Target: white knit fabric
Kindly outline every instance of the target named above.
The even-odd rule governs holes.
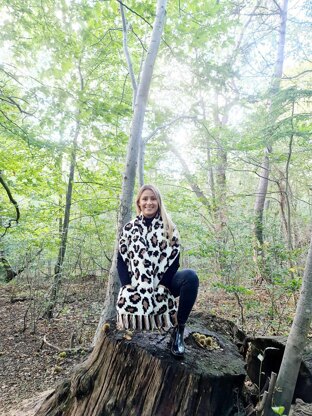
[[[166,287],[161,285],[161,280],[164,274],[179,254],[180,249],[176,230],[175,229],[171,241],[163,237],[163,222],[159,215],[154,218],[149,226],[146,225],[145,220],[143,216],[139,216],[125,225],[119,243],[119,251],[123,259],[127,266],[131,279],[131,287],[124,286],[120,289],[116,306],[117,310],[117,323],[119,328],[151,329],[163,327],[167,328],[175,324],[175,318],[177,306],[174,298]]]

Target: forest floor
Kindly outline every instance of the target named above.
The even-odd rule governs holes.
[[[29,295],[29,288],[26,284],[0,284],[0,416],[7,416],[11,407],[17,407],[22,401],[51,388],[62,379],[68,375],[74,365],[84,360],[86,356],[96,329],[105,296],[105,289],[103,283],[99,278],[71,283],[66,289],[66,296],[56,316],[50,320],[40,318],[40,309],[36,303],[36,294]],[[199,294],[194,310],[206,312],[232,321],[248,335],[280,334],[288,330],[294,308],[292,296],[279,298],[261,286],[249,293],[240,294],[228,293],[221,289],[212,288],[207,282],[202,282]],[[77,350],[72,352],[65,352],[70,348]]]

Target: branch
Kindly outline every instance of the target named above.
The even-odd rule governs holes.
[[[132,26],[131,29],[131,30],[134,35],[137,39],[141,45],[142,49],[146,52],[147,52],[147,48],[144,46],[143,42],[134,30]]]
[[[306,74],[307,73],[311,73],[312,71],[312,70],[306,70],[296,75],[292,76],[283,76],[282,80],[283,79],[285,79],[289,80],[297,78],[302,76]]]
[[[199,188],[198,184],[194,181],[193,176],[190,171],[187,164],[175,146],[167,140],[165,140],[171,151],[176,155],[180,162],[184,170],[185,177],[186,177],[193,191],[201,202],[210,210],[212,209],[211,205],[208,199],[204,194],[202,190]]]
[[[122,19],[123,33],[123,47],[131,80],[132,84],[133,92],[133,106],[135,105],[134,104],[137,92],[137,85],[135,77],[132,63],[128,47],[127,35],[127,31],[128,29],[123,7],[124,7],[120,1],[119,3],[120,7],[120,11]]]
[[[13,197],[9,188],[2,176],[2,172],[0,170],[0,183],[5,190],[11,203],[14,205],[16,213],[16,218],[14,219],[10,219],[9,222],[8,226],[5,227],[5,232],[1,235],[1,239],[6,233],[7,229],[11,227],[12,226],[12,222],[15,221],[17,224],[18,222],[20,217],[20,213],[18,205],[16,201]]]
[[[148,21],[142,16],[132,9],[126,5],[120,0],[117,0],[120,5],[123,6],[134,14],[138,16],[139,17],[152,28],[153,28],[152,24]],[[161,38],[164,43],[168,48],[172,54],[173,56],[174,54],[173,49],[171,47],[164,39],[162,36]]]
[[[20,112],[21,113],[27,115],[32,116],[35,114],[32,114],[26,111],[21,108],[20,104],[19,104],[11,97],[0,97],[1,101],[2,101],[15,106]]]
[[[134,10],[129,7],[122,2],[121,0],[117,0],[120,5],[123,6],[134,14],[138,16],[139,17],[152,28],[153,27],[151,23],[148,21],[142,16]]]
[[[74,354],[80,351],[90,352],[93,350],[89,348],[80,347],[74,348],[61,348],[47,341],[46,336],[47,335],[44,335],[41,347],[41,349],[44,343],[53,349],[59,352],[63,352],[72,353]]]

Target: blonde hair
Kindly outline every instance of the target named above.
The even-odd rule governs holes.
[[[136,209],[138,216],[141,212],[141,210],[139,204],[140,199],[142,194],[145,190],[149,190],[153,192],[155,196],[158,203],[158,211],[163,221],[164,227],[164,237],[168,238],[170,240],[172,239],[173,233],[175,226],[167,212],[163,202],[162,199],[161,195],[157,187],[153,185],[147,184],[141,187],[138,192],[135,203]]]

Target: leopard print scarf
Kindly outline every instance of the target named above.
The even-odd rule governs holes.
[[[168,328],[175,324],[175,319],[177,307],[175,300],[167,288],[161,285],[162,276],[174,261],[178,255],[180,250],[177,233],[176,229],[170,242],[163,237],[164,227],[161,217],[158,214],[147,227],[144,216],[140,215],[125,225],[119,243],[119,251],[128,268],[131,278],[131,287],[124,286],[120,289],[116,306],[117,310],[117,324],[120,329],[125,328],[143,329]]]

